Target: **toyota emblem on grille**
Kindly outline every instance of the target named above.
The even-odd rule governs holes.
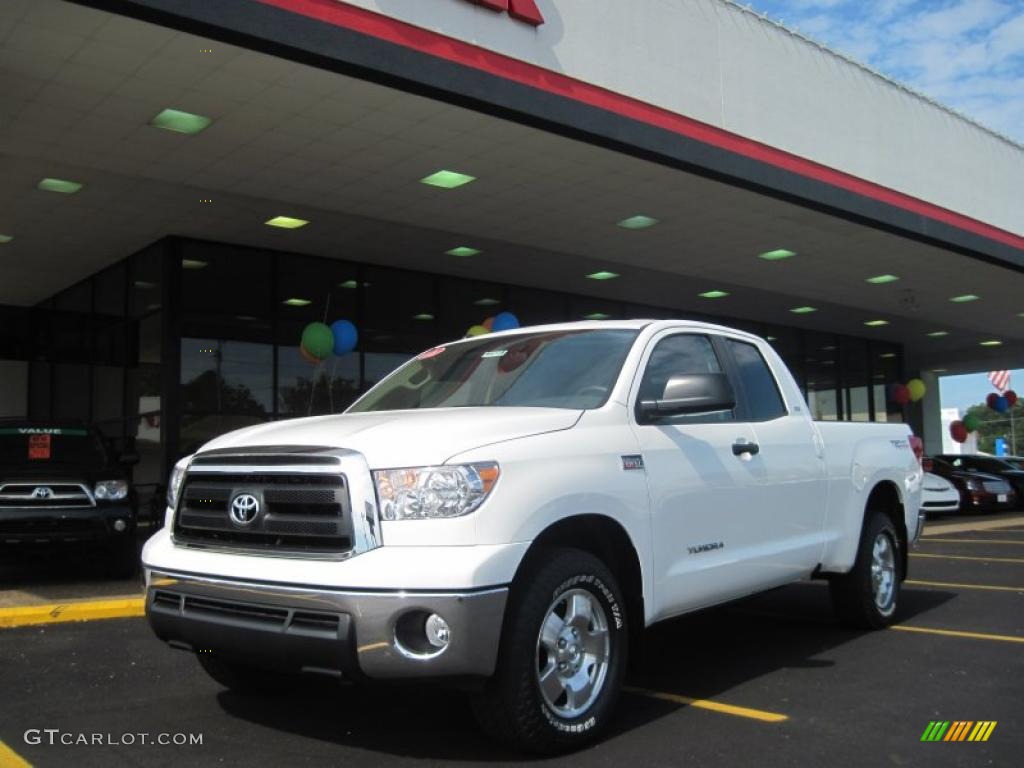
[[[41,486],[34,489],[31,495],[33,499],[49,499],[54,496],[54,491],[49,487]]]
[[[230,516],[232,521],[240,525],[249,525],[255,520],[260,510],[260,504],[258,499],[253,495],[249,493],[240,493],[233,498],[230,505]]]

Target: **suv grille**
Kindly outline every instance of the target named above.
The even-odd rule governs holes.
[[[59,483],[53,484],[20,482],[22,483],[10,483],[0,486],[0,509],[9,508],[87,508],[95,506],[93,498],[84,486],[76,483]]]
[[[283,552],[320,553],[346,553],[352,548],[353,534],[351,505],[347,481],[336,465],[332,468],[322,457],[273,456],[245,456],[247,467],[235,457],[204,458],[193,463],[184,481],[174,526],[175,539],[184,543],[228,548],[273,550]]]

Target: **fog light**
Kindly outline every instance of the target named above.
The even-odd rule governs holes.
[[[122,519],[116,519],[113,524],[114,530],[118,532],[124,532],[127,527],[127,523]]]
[[[447,646],[450,640],[450,629],[448,623],[440,616],[436,614],[432,614],[427,618],[425,629],[427,638],[429,643],[436,648],[443,648]]]

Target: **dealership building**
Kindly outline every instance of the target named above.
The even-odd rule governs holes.
[[[937,375],[1024,366],[1024,147],[729,0],[208,0],[3,0],[0,15],[0,415],[93,420],[119,444],[143,453],[135,480],[156,491],[169,463],[224,430],[274,419],[339,411],[411,355],[504,311],[525,324],[630,317],[707,319],[767,336],[790,365],[817,419],[911,422],[933,451],[942,445]],[[312,365],[298,343],[307,323],[344,318],[359,328],[358,350]],[[904,406],[891,402],[888,385],[913,378],[929,386],[923,401]]]

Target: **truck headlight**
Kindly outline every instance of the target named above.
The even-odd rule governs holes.
[[[94,495],[97,500],[120,500],[125,498],[128,494],[128,483],[123,480],[108,480],[97,482],[94,488]]]
[[[501,474],[496,462],[383,470],[374,471],[373,475],[383,520],[450,518],[468,514],[480,506],[486,498]]]
[[[192,454],[183,458],[175,464],[170,476],[167,487],[167,505],[172,509],[176,509],[180,492],[188,466],[192,458]]]

